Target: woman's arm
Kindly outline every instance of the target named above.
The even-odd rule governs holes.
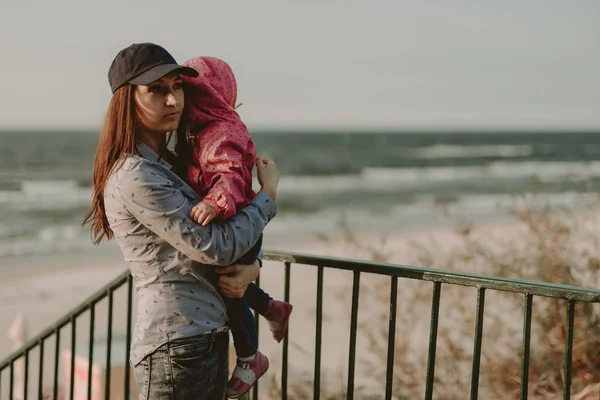
[[[272,198],[264,191],[259,192],[250,204],[229,220],[222,224],[213,223],[203,227],[188,218],[192,207],[188,200],[158,168],[144,160],[148,165],[131,170],[120,183],[119,191],[124,207],[136,220],[192,259],[201,263],[219,265],[229,265],[252,248],[267,224],[276,214],[276,205]]]

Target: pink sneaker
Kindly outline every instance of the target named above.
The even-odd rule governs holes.
[[[269,307],[267,313],[263,316],[267,319],[274,338],[277,342],[281,342],[285,336],[288,326],[290,314],[291,314],[293,307],[290,303],[274,300],[269,300]]]
[[[249,361],[243,361],[238,358],[237,360],[237,364],[229,381],[227,386],[226,393],[229,398],[239,398],[249,391],[259,378],[268,370],[269,364],[268,358],[260,352],[257,352],[255,358]]]

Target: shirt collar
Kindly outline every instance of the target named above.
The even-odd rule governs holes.
[[[146,159],[156,162],[160,165],[169,169],[172,169],[172,165],[163,158],[159,158],[158,154],[149,146],[140,140],[136,140],[136,147],[141,156]]]

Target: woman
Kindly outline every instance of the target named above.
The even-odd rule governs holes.
[[[259,263],[216,269],[210,265],[230,265],[253,247],[266,225],[276,214],[275,200],[278,175],[277,167],[269,160],[257,160],[257,172],[261,189],[252,202],[233,218],[222,224],[198,225],[189,218],[192,207],[200,201],[196,194],[175,172],[173,155],[167,150],[167,134],[177,129],[184,104],[184,97],[180,75],[195,76],[197,71],[178,65],[166,49],[151,43],[133,44],[117,54],[109,70],[109,81],[113,94],[95,158],[93,203],[83,222],[91,222],[94,244],[114,236],[131,270],[135,285],[138,314],[132,342],[131,359],[141,399],[223,399],[227,376],[228,335],[225,305],[217,290],[229,297],[242,297],[247,286],[259,275]]]

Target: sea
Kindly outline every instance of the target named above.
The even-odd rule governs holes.
[[[513,203],[515,193],[543,199],[550,203],[580,210],[596,205],[594,185],[600,182],[600,132],[489,132],[481,131],[459,132],[252,132],[259,155],[275,159],[281,175],[277,201],[279,213],[266,230],[266,237],[288,240],[336,235],[347,228],[357,233],[380,232],[433,227],[465,221],[475,222],[507,218],[506,207]],[[74,131],[0,131],[0,267],[3,259],[33,255],[86,253],[92,249],[88,227],[81,227],[82,217],[90,205],[93,161],[99,136],[98,132]]]

